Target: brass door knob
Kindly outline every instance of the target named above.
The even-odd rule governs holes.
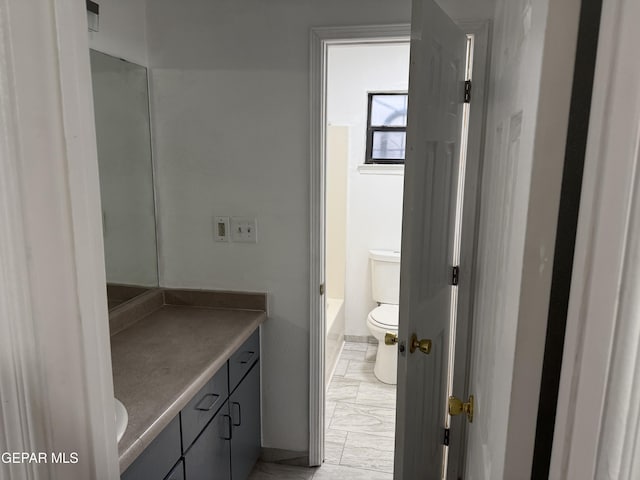
[[[466,414],[469,423],[473,423],[474,411],[474,396],[470,395],[467,402],[463,402],[455,396],[450,396],[448,404],[449,410],[449,415],[456,416],[462,413]]]
[[[432,342],[430,339],[423,339],[419,340],[414,332],[411,337],[410,346],[410,353],[414,353],[417,348],[423,353],[428,355],[431,352]]]
[[[398,336],[395,334],[391,333],[387,333],[386,332],[384,341],[385,345],[389,345],[390,346],[395,344],[398,343]]]

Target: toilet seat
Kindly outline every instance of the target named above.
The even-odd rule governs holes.
[[[382,328],[391,329],[398,329],[399,309],[399,305],[383,304],[372,310],[369,315],[369,319],[371,323]]]

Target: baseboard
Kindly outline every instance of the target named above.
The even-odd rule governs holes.
[[[344,338],[345,342],[364,343],[374,344],[374,345],[378,343],[375,337],[368,335],[370,336],[348,335],[344,335]]]
[[[261,460],[265,462],[276,463],[297,466],[309,466],[309,455],[308,451],[294,451],[282,449],[261,447]]]

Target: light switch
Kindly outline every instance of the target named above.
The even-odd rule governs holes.
[[[230,221],[231,235],[231,240],[234,242],[257,243],[257,221],[255,218],[243,217],[231,217]]]
[[[217,216],[214,220],[214,237],[217,242],[229,242],[229,217]]]

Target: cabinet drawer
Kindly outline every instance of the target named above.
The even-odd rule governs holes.
[[[222,407],[226,400],[228,395],[227,386],[228,381],[227,376],[227,370],[224,364],[220,369],[181,411],[180,415],[182,426],[182,440],[183,452],[185,452],[208,423]]]
[[[177,415],[140,455],[135,461],[121,476],[121,480],[160,480],[164,479],[172,468],[181,457],[180,434],[180,424]]]
[[[256,330],[245,342],[231,357],[229,360],[229,393],[233,392],[242,379],[247,373],[259,358],[260,352],[260,342],[259,329]]]

